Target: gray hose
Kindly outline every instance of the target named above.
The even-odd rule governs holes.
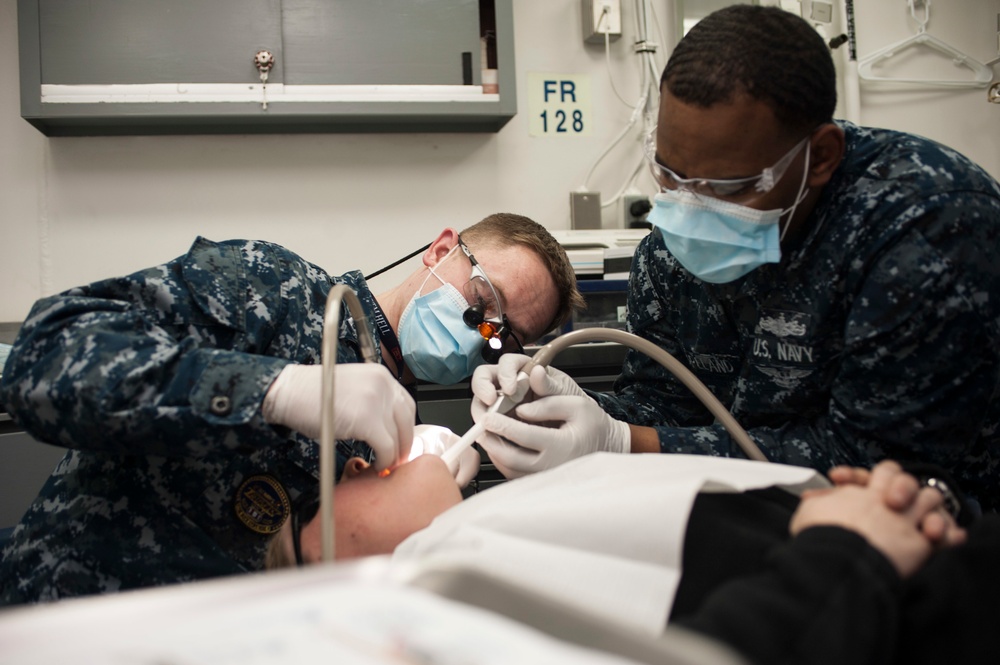
[[[337,284],[332,287],[326,300],[324,316],[322,346],[322,403],[325,407],[321,415],[320,458],[320,480],[321,558],[322,562],[332,562],[334,558],[334,536],[333,489],[335,482],[334,391],[334,369],[336,365],[339,336],[341,301],[345,302],[354,321],[364,362],[378,362],[377,354],[365,313],[357,296],[349,287],[343,284]]]
[[[649,341],[626,331],[607,328],[584,328],[560,335],[537,351],[523,371],[530,374],[532,367],[536,365],[548,366],[557,353],[574,344],[596,341],[606,341],[619,343],[627,347],[644,353],[676,376],[710,411],[750,459],[760,461],[768,461],[755,443],[730,413],[698,378],[672,355]]]

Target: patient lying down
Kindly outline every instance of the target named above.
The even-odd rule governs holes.
[[[362,459],[356,457],[348,460],[339,483],[335,489],[334,513],[336,558],[340,560],[391,553],[405,539],[428,526],[434,518],[462,502],[462,495],[453,475],[439,456],[423,455],[396,468],[388,475],[383,477]],[[266,565],[271,568],[320,562],[321,525],[317,516],[319,496],[315,494],[299,500],[293,508],[293,518],[287,521],[270,545]]]
[[[773,464],[683,455],[631,456],[595,454],[540,474],[509,482],[463,501],[450,471],[437,456],[422,456],[381,478],[358,458],[350,461],[336,490],[335,512],[337,559],[392,553],[394,559],[460,563],[542,592],[642,631],[661,631],[668,620],[722,640],[756,662],[808,662],[817,652],[834,657],[826,662],[892,662],[906,653],[913,663],[930,659],[938,629],[920,626],[940,578],[975,575],[966,563],[933,577],[914,575],[936,550],[963,542],[965,534],[943,510],[941,493],[921,486],[891,461],[879,465],[871,472],[841,468],[832,472],[833,487],[809,470]],[[292,565],[297,555],[306,564],[319,561],[320,525],[309,502],[299,502],[297,527],[289,521],[272,544],[268,566]],[[978,582],[985,593],[997,593],[996,573]],[[901,595],[901,583],[932,591]],[[966,599],[956,605],[967,614],[977,604]],[[917,637],[901,645],[901,632]],[[970,550],[965,545],[935,556]],[[798,638],[810,634],[808,645]]]

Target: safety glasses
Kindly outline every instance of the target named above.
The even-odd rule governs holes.
[[[462,316],[466,325],[477,330],[484,340],[484,345],[481,353],[484,360],[489,363],[496,363],[505,352],[524,352],[523,345],[513,332],[509,321],[503,312],[499,297],[488,277],[464,242],[459,238],[457,243],[472,264],[472,272],[469,280],[464,287],[464,295],[471,304]],[[516,348],[506,348],[508,340],[512,340]]]
[[[743,204],[751,203],[771,190],[783,176],[793,160],[806,144],[811,134],[794,146],[777,162],[772,166],[764,169],[759,175],[745,178],[727,179],[683,178],[658,161],[656,155],[656,128],[655,125],[645,139],[644,150],[652,173],[662,191],[682,189],[698,195]]]

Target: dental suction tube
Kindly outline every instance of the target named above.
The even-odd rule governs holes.
[[[760,461],[768,461],[755,443],[730,413],[698,378],[671,354],[647,340],[626,331],[607,328],[585,328],[569,332],[559,336],[538,350],[522,371],[530,375],[531,369],[536,365],[548,366],[557,353],[574,344],[596,341],[604,341],[615,342],[644,353],[669,371],[693,392],[731,436],[750,459]]]
[[[335,482],[334,391],[334,369],[336,364],[339,336],[341,304],[345,302],[355,324],[364,362],[377,362],[377,354],[365,313],[357,296],[349,287],[343,284],[337,284],[332,287],[328,295],[325,306],[322,343],[322,402],[324,406],[321,417],[320,454],[320,478],[321,560],[328,563],[334,560],[334,539],[333,490]]]

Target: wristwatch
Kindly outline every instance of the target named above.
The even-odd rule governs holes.
[[[961,511],[961,503],[946,481],[939,478],[931,476],[921,478],[921,485],[935,489],[941,493],[944,499],[943,507],[953,518],[957,520]]]

